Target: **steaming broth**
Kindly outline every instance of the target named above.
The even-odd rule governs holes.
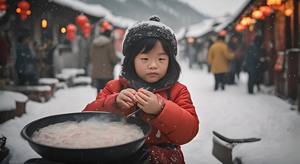
[[[47,145],[56,147],[73,148],[94,148],[115,146],[118,145],[134,141],[144,136],[142,129],[135,125],[122,122],[116,122],[102,121],[94,119],[90,119],[88,120],[79,122],[71,121],[65,121],[67,122],[53,124],[34,132],[32,136],[32,140],[39,143]]]

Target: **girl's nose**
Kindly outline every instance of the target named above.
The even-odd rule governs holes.
[[[151,60],[148,67],[151,69],[153,69],[157,68],[157,64],[155,60]]]

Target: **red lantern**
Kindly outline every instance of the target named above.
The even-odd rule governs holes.
[[[256,10],[252,12],[252,17],[259,20],[265,19],[264,18],[263,12],[259,10]]]
[[[76,33],[77,29],[77,27],[73,24],[68,24],[67,27],[67,33]]]
[[[268,6],[262,6],[259,8],[260,12],[261,10],[264,16],[268,16],[272,14],[271,13],[274,11]]]
[[[22,10],[26,10],[25,11],[30,9],[30,5],[27,1],[23,0],[18,3],[18,7]]]
[[[75,33],[67,33],[66,36],[67,40],[72,41],[76,40],[75,39]]]
[[[112,30],[113,28],[111,24],[106,20],[104,20],[101,25],[100,30],[100,32],[105,32],[107,30]]]
[[[20,14],[21,21],[22,19],[23,21],[27,19],[29,17],[27,16],[31,14],[30,5],[27,1],[23,0],[18,3],[18,8],[16,10],[17,13]]]
[[[221,36],[226,36],[227,32],[226,30],[223,30],[219,32],[218,35]]]
[[[76,24],[80,26],[81,27],[83,27],[86,22],[87,24],[88,20],[88,18],[84,15],[82,14],[76,17]]]
[[[77,29],[75,25],[73,24],[68,24],[67,27],[67,35],[66,33],[67,40],[72,41],[75,39]]]
[[[90,36],[91,30],[91,24],[87,22],[87,23],[84,24],[82,28],[83,35],[86,39],[87,38]]]
[[[242,24],[238,24],[235,26],[235,30],[238,32],[241,32],[246,29],[246,26],[240,25]]]
[[[6,2],[6,0],[0,0],[0,12],[2,12],[6,11],[7,7]]]
[[[20,14],[20,19],[24,21],[25,20],[28,18],[27,14]]]
[[[280,10],[284,8],[283,0],[267,0],[266,4],[267,2],[267,5],[276,10]]]

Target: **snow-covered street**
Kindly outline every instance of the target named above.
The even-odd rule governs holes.
[[[300,145],[299,141],[300,133],[300,116],[298,112],[290,110],[290,105],[285,101],[275,96],[272,92],[272,88],[263,87],[261,92],[251,95],[247,93],[246,86],[247,76],[243,73],[237,85],[226,86],[226,91],[213,91],[213,75],[208,73],[206,69],[202,70],[198,68],[189,69],[186,62],[181,62],[182,72],[180,81],[186,85],[190,91],[200,119],[200,130],[196,138],[189,143],[183,146],[185,158],[187,164],[218,164],[219,162],[211,155],[212,147],[212,131],[214,130],[230,138],[241,138],[258,137],[262,139],[260,142],[238,145],[234,150],[234,156],[240,156],[245,164],[295,164],[300,162],[300,157],[298,154],[300,150]],[[31,148],[27,142],[21,138],[20,133],[21,129],[28,123],[39,118],[44,117],[49,115],[81,111],[85,105],[94,99],[96,95],[96,89],[86,86],[58,90],[50,101],[42,104],[31,101],[28,102],[26,108],[28,112],[21,117],[10,120],[0,125],[0,135],[7,136],[7,146],[11,152],[11,158],[10,163],[15,164],[22,163],[31,158],[40,157]]]

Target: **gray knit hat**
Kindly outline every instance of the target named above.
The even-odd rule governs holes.
[[[160,22],[160,18],[157,16],[150,16],[149,21],[145,21],[139,22],[134,25],[133,26],[128,28],[125,35],[123,43],[123,54],[126,55],[127,53],[128,48],[139,41],[139,40],[147,38],[155,38],[163,40],[165,40],[169,46],[171,50],[171,55],[177,56],[177,43],[175,35],[172,29],[166,25]]]

